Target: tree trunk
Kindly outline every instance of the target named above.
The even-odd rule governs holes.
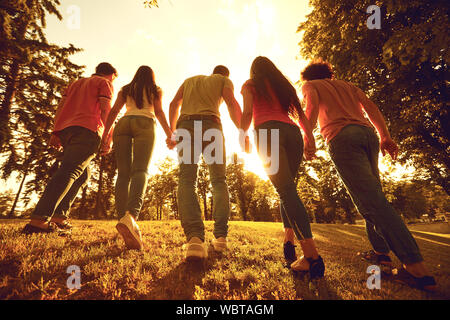
[[[9,218],[12,218],[14,215],[17,204],[24,185],[24,183],[28,174],[28,171],[25,171],[25,172],[22,179],[17,193],[13,204],[10,211],[9,216]]]
[[[203,200],[204,212],[204,216],[205,220],[209,220],[208,217],[209,219],[208,215],[208,211],[207,200],[206,195],[204,195]]]
[[[103,203],[103,179],[104,163],[104,159],[102,156],[100,162],[99,175],[98,188],[96,200],[96,204],[95,208],[96,218],[104,217],[106,216],[105,209]]]

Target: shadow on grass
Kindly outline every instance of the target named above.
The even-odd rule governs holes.
[[[326,277],[319,279],[311,280],[307,273],[292,271],[293,278],[296,292],[298,298],[309,300],[343,300],[336,292],[327,282]]]
[[[196,299],[195,294],[196,290],[196,286],[202,286],[202,281],[208,271],[214,268],[216,261],[223,256],[220,254],[210,252],[208,258],[205,260],[199,260],[183,261],[162,278],[159,279],[152,284],[152,290],[147,294],[138,298],[139,299],[152,300],[192,300]]]

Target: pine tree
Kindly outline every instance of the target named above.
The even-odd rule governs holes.
[[[51,173],[50,168],[56,166],[55,160],[56,152],[48,148],[47,144],[53,127],[54,114],[62,93],[70,82],[80,77],[84,67],[74,64],[69,60],[70,56],[80,51],[71,44],[67,47],[61,47],[53,44],[49,44],[44,33],[46,25],[46,14],[53,14],[62,19],[57,7],[60,1],[54,0],[28,0],[26,1],[0,1],[0,8],[1,17],[0,26],[2,52],[0,62],[0,153],[7,159],[2,165],[2,178],[7,178],[14,172],[18,172],[22,182],[28,176],[34,178],[25,184],[27,194],[33,192],[40,192]]]

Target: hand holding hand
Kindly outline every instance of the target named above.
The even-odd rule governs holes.
[[[305,139],[304,142],[304,156],[307,161],[312,160],[318,157],[316,155],[317,148],[316,150],[315,140],[313,139]]]
[[[175,138],[175,134],[173,132],[171,136],[172,137],[167,137],[166,142],[168,149],[171,150],[175,148],[177,144],[177,142]]]

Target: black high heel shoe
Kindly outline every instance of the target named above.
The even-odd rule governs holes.
[[[317,259],[310,258],[306,258],[306,259],[309,263],[309,268],[310,278],[312,279],[316,279],[324,277],[325,267],[322,257],[319,255]]]

